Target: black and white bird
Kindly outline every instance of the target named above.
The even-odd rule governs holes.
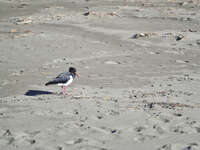
[[[75,68],[74,67],[70,67],[68,72],[65,72],[60,74],[55,78],[52,80],[51,80],[45,84],[46,86],[56,84],[59,86],[61,86],[62,90],[62,94],[65,95],[66,93],[66,87],[71,84],[76,76],[79,76],[77,73]]]

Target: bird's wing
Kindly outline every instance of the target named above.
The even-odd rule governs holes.
[[[64,73],[60,73],[56,78],[61,78],[67,76],[68,76],[69,72],[62,72]]]
[[[57,76],[54,80],[58,83],[66,83],[69,79],[70,81],[70,73],[68,72],[64,72],[66,73],[62,73]]]
[[[70,73],[68,72],[65,73],[62,73],[57,76],[57,77],[50,81],[45,84],[47,86],[48,85],[62,83],[68,83],[66,82],[70,80]]]

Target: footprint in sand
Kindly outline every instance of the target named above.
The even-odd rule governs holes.
[[[193,142],[195,143],[191,143],[184,147],[183,150],[199,150],[200,148],[200,147],[197,143]]]
[[[186,123],[187,122],[182,122],[181,124],[174,126],[170,127],[170,131],[175,132],[173,133],[184,134],[190,134],[199,133],[198,130],[199,128],[194,127],[196,126],[192,126]]]
[[[33,136],[27,133],[23,132],[11,132],[9,129],[4,132],[2,137],[0,137],[1,141],[0,139],[0,145],[3,146],[11,145],[14,146],[12,145],[26,146],[31,145],[36,143],[36,141],[33,137]]]
[[[157,149],[158,150],[174,150],[172,148],[172,144],[166,144]]]
[[[155,135],[143,134],[139,134],[138,136],[133,139],[137,142],[143,142],[147,140],[152,140],[158,137]]]
[[[156,138],[157,138],[156,134],[152,133],[150,129],[149,131],[149,127],[139,126],[135,128],[135,131],[138,133],[137,136],[133,139],[137,142],[143,142],[147,140],[152,140]]]
[[[69,146],[72,145],[76,145],[81,149],[86,150],[90,149],[97,150],[106,150],[106,148],[103,148],[104,142],[105,141],[100,141],[92,139],[80,138],[75,138],[77,139],[70,140],[66,142],[65,141],[65,145]]]
[[[185,122],[186,124],[187,125],[191,128],[195,130],[197,132],[195,133],[200,133],[200,122],[198,122],[194,120],[189,120],[188,122],[188,118],[187,116],[187,121]]]
[[[174,119],[170,116],[166,115],[161,115],[160,114],[159,119],[165,123],[168,123]]]
[[[174,144],[165,144],[158,148],[157,150],[199,150],[200,148],[199,144],[195,142],[187,144],[178,144],[180,143]]]

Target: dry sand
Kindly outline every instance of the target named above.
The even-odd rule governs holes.
[[[97,0],[75,0],[71,1],[57,0],[0,0],[0,107],[0,150],[134,150],[200,150],[200,37],[200,0],[195,0],[125,0],[109,0],[105,1]],[[75,66],[81,76],[75,80],[71,86],[67,88],[68,95],[64,96],[59,94],[60,90],[57,86],[44,87],[44,83],[59,73],[67,70],[69,66]]]

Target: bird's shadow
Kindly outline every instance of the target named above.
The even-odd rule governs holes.
[[[29,90],[23,95],[29,96],[33,96],[42,95],[46,95],[53,94],[55,93],[47,91],[35,90]]]

